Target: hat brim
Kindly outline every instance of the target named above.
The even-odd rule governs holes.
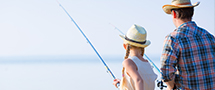
[[[146,47],[152,43],[148,40],[147,39],[145,44],[141,44],[129,41],[125,39],[125,35],[119,35],[123,40],[124,42],[134,46],[141,47]]]
[[[165,13],[170,14],[171,14],[171,10],[173,9],[182,8],[186,8],[198,6],[200,3],[201,2],[197,2],[192,5],[165,5],[162,7]]]

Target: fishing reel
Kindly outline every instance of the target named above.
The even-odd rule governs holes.
[[[161,79],[160,82],[158,79],[157,81],[157,87],[161,88],[159,89],[162,90],[165,88],[163,87],[167,88],[166,84],[165,86]]]

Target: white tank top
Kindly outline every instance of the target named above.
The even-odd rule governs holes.
[[[155,86],[155,81],[157,77],[157,76],[154,72],[151,65],[150,66],[149,62],[145,62],[141,61],[138,57],[134,56],[130,58],[136,65],[138,69],[138,73],[139,73],[144,82],[144,86],[143,84],[144,90],[154,90]],[[120,83],[122,84],[123,82],[127,84],[123,84],[121,88],[119,89],[122,90],[135,90],[134,86],[134,82],[126,72],[126,68],[124,71],[124,78],[121,80],[125,79],[126,80]],[[127,88],[122,89],[124,86]]]

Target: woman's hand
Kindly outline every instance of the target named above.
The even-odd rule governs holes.
[[[118,84],[119,84],[121,80],[119,79],[114,79],[113,85],[117,88],[118,88]]]

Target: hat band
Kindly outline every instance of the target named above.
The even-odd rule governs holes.
[[[126,36],[125,35],[125,40],[126,40],[136,43],[141,44],[145,44],[146,42],[146,40],[142,42],[135,41],[131,39],[130,39]]]
[[[174,4],[177,5],[192,5],[190,4],[192,3],[188,2],[186,3]]]

